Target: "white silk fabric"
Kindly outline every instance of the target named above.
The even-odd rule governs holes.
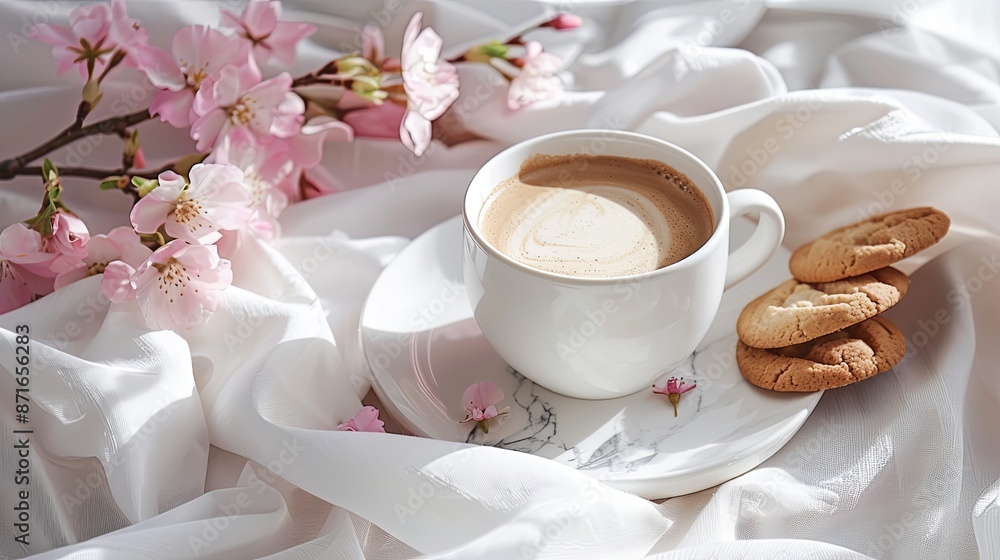
[[[480,41],[508,37],[564,8],[585,18],[580,30],[531,34],[566,60],[566,93],[512,113],[505,105],[506,86],[489,67],[461,64],[462,94],[444,126],[446,139],[417,159],[396,141],[367,140],[327,145],[322,170],[343,192],[291,206],[281,218],[283,237],[271,246],[247,240],[233,259],[234,281],[223,308],[204,327],[179,333],[148,331],[134,303],[111,305],[101,297],[97,277],[78,282],[0,318],[0,557],[105,559],[610,558],[1000,558],[1000,381],[995,366],[1000,360],[1000,191],[1000,60],[996,53],[1000,16],[991,2],[748,0],[540,3],[478,0],[469,2],[288,0],[284,17],[312,22],[319,31],[299,48],[298,75],[359,46],[359,26],[370,22],[384,27],[389,53],[399,49],[403,27],[416,10],[443,38],[449,57]],[[513,452],[393,435],[337,432],[335,424],[357,411],[370,388],[356,330],[362,304],[378,273],[415,235],[460,211],[461,194],[478,165],[509,144],[543,133],[583,127],[630,129],[676,142],[705,160],[731,189],[753,186],[772,193],[785,212],[790,249],[836,225],[885,211],[929,203],[950,214],[954,226],[944,242],[901,266],[913,275],[910,293],[889,315],[902,328],[911,349],[897,368],[863,383],[828,392],[796,437],[761,466],[718,487],[652,504],[545,460]],[[49,46],[24,38],[32,23],[63,22],[73,3],[9,1],[0,5],[2,157],[26,151],[66,125],[78,98],[78,76],[55,77]],[[131,2],[129,8],[162,47],[181,25],[215,23],[220,9],[240,10],[242,2]],[[29,325],[31,341],[30,484],[18,486],[13,357],[18,325]],[[128,197],[97,191],[94,182],[66,180],[68,202],[98,234],[126,221]],[[21,178],[0,185],[0,227],[29,217],[37,210],[40,181]],[[155,121],[139,127],[147,156],[154,165],[194,147],[184,134]],[[54,155],[57,164],[113,167],[120,147],[115,138],[94,137]],[[151,92],[134,73],[122,72],[99,108],[102,116],[148,105]],[[20,490],[30,490],[30,546],[15,541]]]

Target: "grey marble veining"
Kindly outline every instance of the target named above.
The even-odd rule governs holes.
[[[671,422],[671,426],[638,427],[619,418],[608,436],[595,445],[590,437],[569,444],[561,437],[556,407],[540,393],[548,393],[509,366],[506,371],[516,379],[517,385],[512,397],[511,409],[520,409],[524,414],[512,413],[507,422],[515,421],[523,425],[513,433],[509,433],[510,426],[495,426],[488,435],[474,425],[465,442],[553,457],[561,462],[580,470],[602,469],[619,473],[631,472],[654,460],[659,453],[669,452],[669,446],[661,445],[683,426],[684,422]],[[694,354],[676,370],[671,375],[694,380]],[[672,407],[664,395],[662,401],[663,412],[672,418]],[[697,395],[697,403],[691,415],[700,411],[702,399]],[[588,401],[575,401],[585,407]],[[690,393],[693,398],[698,393]],[[508,434],[500,438],[501,433]]]
[[[538,387],[514,369],[508,367],[508,373],[517,380],[517,387],[512,396],[514,402],[512,406],[524,411],[526,422],[521,429],[498,440],[491,439],[489,435],[476,428],[471,431],[466,442],[493,446],[533,454],[543,451],[553,451],[549,447],[554,446],[561,452],[569,449],[558,435],[558,424],[554,406],[540,396]],[[514,418],[519,418],[520,414],[513,414]],[[494,431],[501,432],[499,427]]]

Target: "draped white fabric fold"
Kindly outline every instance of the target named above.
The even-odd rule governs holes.
[[[148,332],[134,304],[111,305],[100,294],[98,278],[85,279],[0,318],[0,557],[105,559],[562,558],[1000,558],[1000,451],[995,428],[1000,422],[997,334],[1000,330],[1000,209],[996,55],[919,19],[920,28],[893,29],[904,2],[735,1],[574,3],[586,26],[570,32],[541,31],[537,37],[567,59],[565,95],[513,112],[505,107],[506,83],[488,68],[460,63],[462,91],[441,141],[417,159],[398,142],[366,139],[327,145],[323,168],[345,191],[293,205],[282,215],[282,237],[271,246],[245,238],[233,260],[234,281],[225,305],[206,325],[183,333]],[[461,194],[479,165],[508,144],[542,133],[580,127],[631,129],[675,142],[707,161],[730,189],[753,186],[772,194],[786,212],[789,248],[840,224],[890,210],[931,203],[950,214],[954,228],[944,242],[902,266],[913,275],[910,293],[890,314],[911,347],[900,366],[867,382],[828,392],[795,438],[759,468],[715,488],[654,505],[539,458],[507,451],[387,434],[337,432],[336,425],[357,412],[370,387],[356,326],[366,295],[381,270],[413,236],[460,211]],[[388,50],[397,49],[409,14],[422,9],[452,55],[480,40],[510,34],[545,17],[545,5],[531,2],[407,2],[288,0],[286,16],[310,20],[320,31],[303,46],[296,71],[308,71],[357,43],[359,26],[372,21],[385,27]],[[64,126],[77,98],[78,76],[56,78],[48,46],[21,39],[29,22],[62,18],[72,6],[11,2],[0,5],[0,31],[12,51],[0,76],[0,114],[11,132],[0,138],[0,154],[16,154]],[[31,546],[15,543],[16,453],[13,352],[18,324],[31,332]],[[161,45],[183,24],[216,22],[219,4],[157,1],[128,7]],[[66,181],[68,201],[98,233],[124,222],[128,201],[83,182]],[[0,227],[25,219],[37,208],[38,182],[21,179],[0,185]],[[191,141],[158,122],[142,126],[148,154],[180,154]],[[88,159],[114,161],[117,144],[92,145]],[[961,21],[972,2],[957,2],[950,22]],[[128,100],[131,84],[123,83],[115,95]],[[996,32],[997,20],[978,22]]]

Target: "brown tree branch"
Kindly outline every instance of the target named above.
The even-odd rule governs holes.
[[[52,151],[83,137],[99,134],[120,134],[128,128],[152,118],[147,108],[133,113],[109,118],[84,127],[78,128],[69,127],[56,136],[36,148],[16,157],[0,161],[0,180],[7,180],[19,175],[24,175],[28,164]],[[40,172],[40,168],[29,168],[36,169]],[[76,175],[80,176],[91,176],[89,175]],[[61,174],[65,174],[61,169]]]
[[[173,169],[178,162],[174,161],[154,170],[138,170],[110,169],[103,169],[80,167],[57,167],[59,176],[66,176],[81,177],[99,179],[104,179],[111,176],[117,176],[126,175],[151,179],[155,178],[161,173]],[[25,167],[16,174],[20,176],[41,176],[43,169],[39,166]]]
[[[177,160],[166,164],[155,170],[145,170],[103,169],[80,167],[58,167],[59,177],[81,177],[102,180],[112,176],[119,176],[140,177],[148,179],[155,179],[159,174],[172,169],[178,164]],[[43,169],[39,166],[23,167],[15,176],[31,176],[40,177]],[[138,201],[138,190],[129,182],[122,191],[132,196]]]

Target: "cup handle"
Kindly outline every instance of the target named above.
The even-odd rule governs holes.
[[[756,213],[760,215],[759,223],[751,236],[737,249],[729,255],[725,285],[726,289],[738,283],[757,270],[773,255],[782,242],[785,226],[782,213],[778,205],[772,197],[764,192],[756,189],[740,189],[727,193],[732,219],[745,214]]]

